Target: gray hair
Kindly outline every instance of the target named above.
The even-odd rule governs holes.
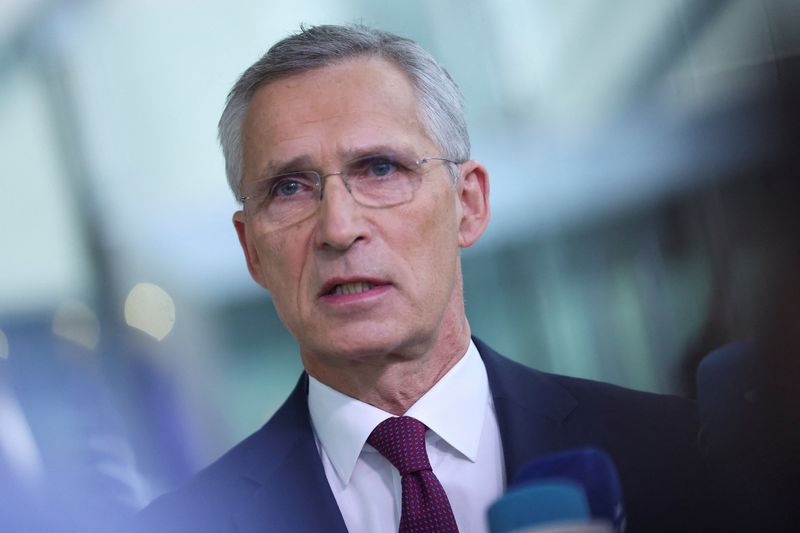
[[[463,99],[460,91],[450,76],[425,49],[412,40],[362,25],[322,25],[305,28],[301,26],[301,31],[276,43],[255,63],[244,72],[230,91],[218,125],[218,134],[224,157],[227,179],[236,198],[240,198],[240,187],[243,176],[243,157],[241,139],[243,123],[251,98],[260,87],[282,78],[357,57],[379,57],[390,61],[408,75],[417,94],[420,118],[428,134],[442,151],[442,156],[457,161],[469,160],[470,144],[464,116]]]

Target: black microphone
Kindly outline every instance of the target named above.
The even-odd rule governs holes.
[[[735,447],[742,447],[742,438],[747,438],[750,432],[746,429],[759,403],[759,371],[754,351],[749,343],[733,343],[711,352],[699,364],[696,375],[698,411],[701,424],[700,443],[709,458],[714,459],[729,455]]]
[[[721,500],[723,518],[736,525],[737,531],[795,531],[800,517],[797,503],[800,499],[800,463],[797,446],[800,441],[796,412],[798,404],[778,393],[775,383],[781,381],[783,368],[775,363],[776,353],[767,353],[764,348],[754,342],[735,342],[714,350],[701,361],[697,371],[697,388],[698,410],[701,426],[699,442],[707,464],[711,469],[714,494]]]

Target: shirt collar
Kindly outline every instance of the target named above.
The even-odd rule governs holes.
[[[471,339],[467,352],[448,372],[405,413],[419,420],[460,453],[472,461],[476,459],[486,408],[491,399],[485,367],[474,344]],[[313,427],[319,443],[327,455],[340,479],[344,484],[348,483],[360,454],[371,432],[379,423],[393,415],[378,408],[343,394],[309,376],[308,404]]]

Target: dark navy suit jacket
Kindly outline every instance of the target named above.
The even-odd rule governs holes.
[[[593,445],[606,451],[614,460],[622,482],[628,515],[628,533],[701,531],[698,513],[705,507],[701,489],[703,478],[697,447],[697,426],[694,404],[683,399],[634,391],[597,382],[542,373],[505,358],[474,338],[487,370],[502,440],[507,480],[512,480],[521,466],[544,453]],[[131,531],[175,533],[232,532],[243,533],[270,532],[347,531],[325,475],[312,430],[307,403],[308,379],[304,374],[287,400],[266,425],[194,477],[184,488],[159,498],[138,515]]]

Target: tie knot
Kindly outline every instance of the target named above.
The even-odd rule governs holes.
[[[374,447],[403,475],[424,470],[431,470],[425,446],[425,434],[428,428],[421,422],[411,417],[402,416],[389,418],[378,424],[369,437],[367,442]]]

